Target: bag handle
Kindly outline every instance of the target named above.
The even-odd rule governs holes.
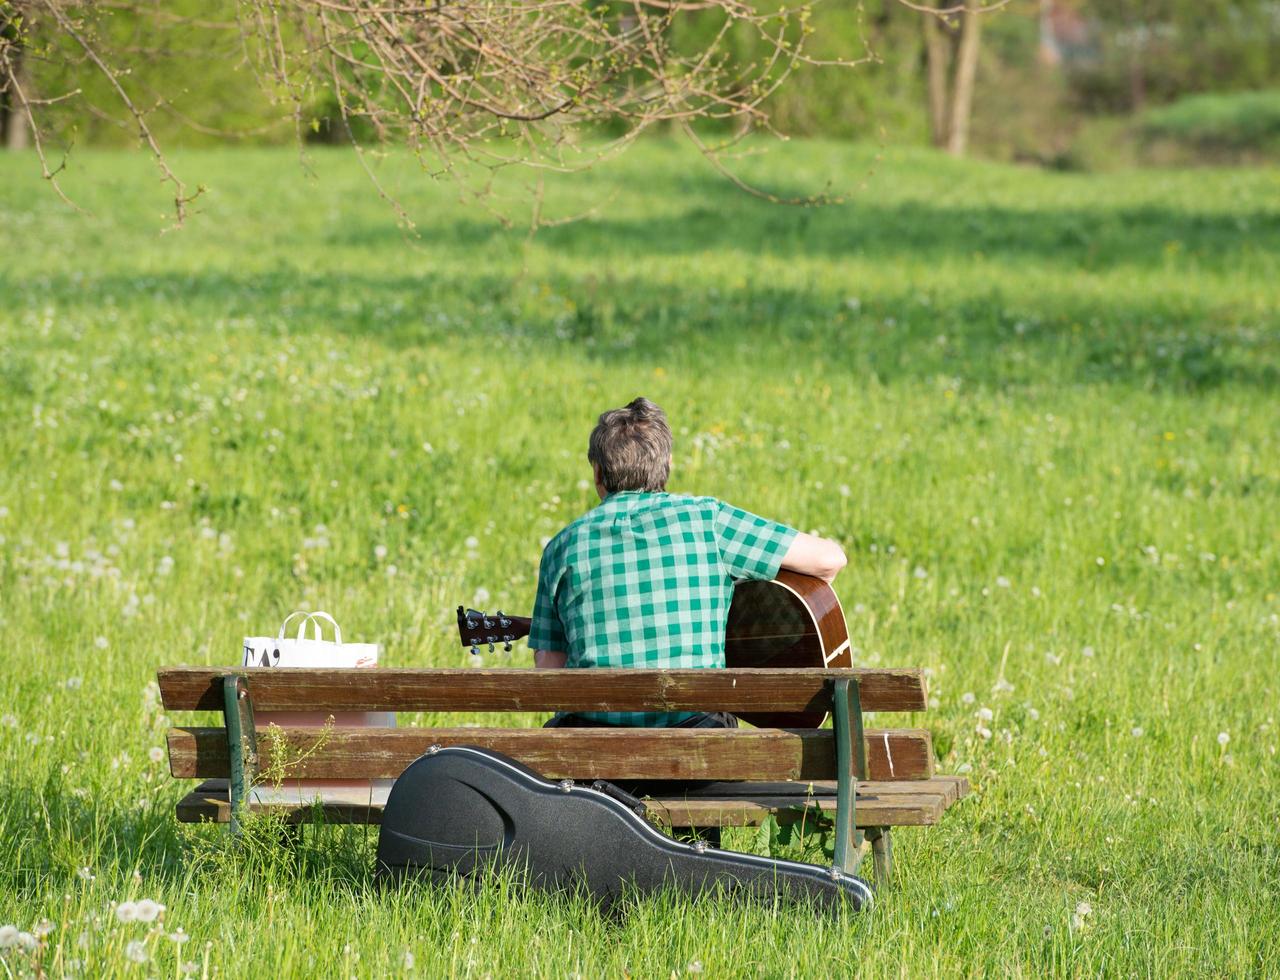
[[[341,645],[343,641],[340,629],[335,619],[327,613],[322,611],[315,611],[307,615],[307,619],[304,622],[304,629],[306,622],[311,622],[315,628],[314,639],[320,639],[322,634],[319,620],[324,620],[331,624],[334,631],[335,643]]]
[[[293,611],[283,622],[278,632],[277,639],[284,639],[286,630],[290,622],[296,617],[301,616],[306,617],[300,625],[296,638],[303,639],[306,626],[312,615],[306,611]],[[320,628],[318,624],[315,624],[315,630],[314,639],[320,639]]]

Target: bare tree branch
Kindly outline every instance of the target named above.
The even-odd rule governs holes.
[[[35,109],[65,98],[27,90],[18,73],[35,28],[65,43],[45,44],[45,55],[89,68],[104,78],[124,121],[149,151],[164,183],[172,188],[176,225],[181,225],[203,186],[193,192],[169,165],[148,119],[157,109],[181,119],[198,132],[228,135],[176,108],[171,94],[128,78],[139,59],[184,58],[199,50],[179,29],[224,33],[272,97],[283,100],[281,118],[291,118],[300,142],[323,119],[340,128],[377,191],[392,207],[403,227],[413,229],[412,218],[381,181],[367,158],[374,145],[406,147],[429,174],[480,182],[486,195],[494,172],[513,166],[529,167],[538,175],[530,186],[532,227],[555,223],[542,209],[542,173],[579,171],[617,153],[660,124],[685,134],[714,168],[741,189],[778,203],[813,204],[833,200],[825,195],[788,199],[751,186],[732,171],[724,156],[752,130],[777,136],[767,102],[800,66],[846,70],[877,59],[870,47],[837,59],[810,55],[814,11],[824,0],[765,7],[747,0],[324,0],[237,0],[236,20],[189,16],[167,9],[164,0],[0,0],[0,92],[19,105],[32,130],[45,177],[57,188],[57,172],[44,160],[48,141]],[[1010,0],[970,1],[936,9],[916,0],[897,1],[940,18],[998,9]],[[731,136],[710,142],[703,135],[708,125],[730,124]],[[861,22],[858,4],[849,13]],[[614,130],[604,139],[601,124]],[[91,112],[104,113],[84,98]]]

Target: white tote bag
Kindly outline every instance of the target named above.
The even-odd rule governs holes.
[[[372,668],[377,666],[379,646],[371,643],[344,643],[339,625],[328,613],[298,611],[288,615],[275,637],[244,637],[242,666],[249,667],[298,668]],[[264,803],[303,803],[316,800],[359,805],[384,802],[393,779],[348,780],[285,780],[278,786],[264,785],[254,788],[255,800]],[[321,728],[328,724],[338,727],[395,727],[395,712],[270,711],[257,713],[255,720],[260,740],[266,737],[268,726]],[[321,623],[332,624],[333,641],[323,639]],[[295,636],[285,636],[290,624],[296,617],[302,617]],[[305,636],[310,624],[312,636]]]

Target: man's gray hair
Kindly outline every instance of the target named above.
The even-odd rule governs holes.
[[[673,439],[666,416],[662,409],[644,397],[638,397],[624,407],[602,413],[590,437],[587,459],[600,470],[600,481],[608,493],[627,491],[660,491],[664,489],[669,473]]]

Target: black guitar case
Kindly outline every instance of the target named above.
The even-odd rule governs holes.
[[[412,762],[392,787],[382,819],[375,869],[380,879],[422,874],[442,883],[456,876],[476,880],[496,869],[511,868],[533,887],[548,890],[583,888],[604,906],[611,906],[628,892],[646,894],[668,887],[694,895],[720,891],[768,899],[778,896],[831,908],[843,904],[857,911],[872,902],[871,886],[860,878],[809,864],[772,859],[679,842],[660,832],[643,817],[644,805],[607,782],[578,787],[569,780],[552,783],[525,766],[498,753],[471,747],[446,747]]]

